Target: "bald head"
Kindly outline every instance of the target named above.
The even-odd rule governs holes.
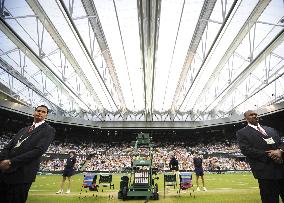
[[[258,124],[258,117],[257,113],[251,110],[249,110],[244,113],[244,117],[249,124],[257,126]]]

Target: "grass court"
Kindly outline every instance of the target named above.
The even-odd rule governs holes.
[[[259,203],[260,199],[257,182],[253,177],[251,173],[223,174],[209,174],[205,173],[205,181],[208,191],[193,192],[192,189],[184,190],[179,196],[177,188],[169,187],[166,188],[166,195],[164,196],[164,185],[163,174],[159,175],[160,179],[157,182],[159,186],[159,190],[160,200],[149,200],[149,202],[178,203],[184,203],[188,202],[197,203]],[[38,203],[36,202],[45,203],[73,203],[80,202],[84,203],[95,202],[110,203],[123,202],[123,200],[117,198],[117,193],[119,189],[120,174],[113,174],[113,182],[115,186],[114,190],[107,187],[100,187],[99,192],[84,190],[81,193],[81,187],[83,179],[83,175],[81,174],[73,175],[70,194],[55,194],[59,187],[62,177],[61,175],[38,175],[30,190],[27,203]],[[126,200],[126,202],[136,203],[137,202],[145,202],[145,200]],[[194,189],[196,189],[195,179],[195,175],[193,175],[193,179]],[[66,190],[66,182],[65,184],[65,192]]]

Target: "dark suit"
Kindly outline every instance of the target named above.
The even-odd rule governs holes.
[[[269,157],[265,151],[269,150],[280,149],[284,150],[284,143],[280,139],[279,135],[275,129],[268,127],[262,126],[268,136],[274,140],[275,144],[269,144],[264,140],[265,136],[260,132],[250,126],[247,126],[237,131],[236,135],[242,153],[246,156],[251,168],[253,174],[256,179],[258,179],[262,201],[271,203],[275,202],[279,202],[279,193],[284,194],[284,168],[283,164],[279,164],[274,161]]]
[[[177,159],[173,157],[173,159],[172,157],[169,163],[169,167],[171,171],[172,170],[178,171],[179,169],[179,164]]]
[[[21,129],[3,149],[0,154],[0,160],[10,159],[11,163],[11,167],[6,171],[1,173],[0,176],[1,198],[9,193],[11,193],[11,188],[20,187],[23,193],[27,193],[31,185],[31,183],[35,181],[36,175],[40,165],[41,157],[46,151],[53,140],[55,135],[55,129],[50,126],[45,122],[36,128],[32,132],[28,133],[28,127]],[[15,147],[18,141],[24,139],[27,138],[25,141],[23,141],[19,147]],[[16,201],[21,202],[25,202],[25,200],[13,200],[14,203]],[[23,198],[27,198],[27,194],[23,194]],[[24,190],[22,187],[24,184]],[[5,201],[11,201],[10,199]]]

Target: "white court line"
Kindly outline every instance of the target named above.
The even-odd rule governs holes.
[[[232,190],[234,188],[215,188],[218,190]]]

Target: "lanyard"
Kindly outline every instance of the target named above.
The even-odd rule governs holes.
[[[26,140],[28,140],[26,139],[30,137],[28,136],[22,140],[21,139],[23,135],[21,135],[21,136],[18,140],[16,146],[15,144],[14,148],[20,147],[22,143]]]

